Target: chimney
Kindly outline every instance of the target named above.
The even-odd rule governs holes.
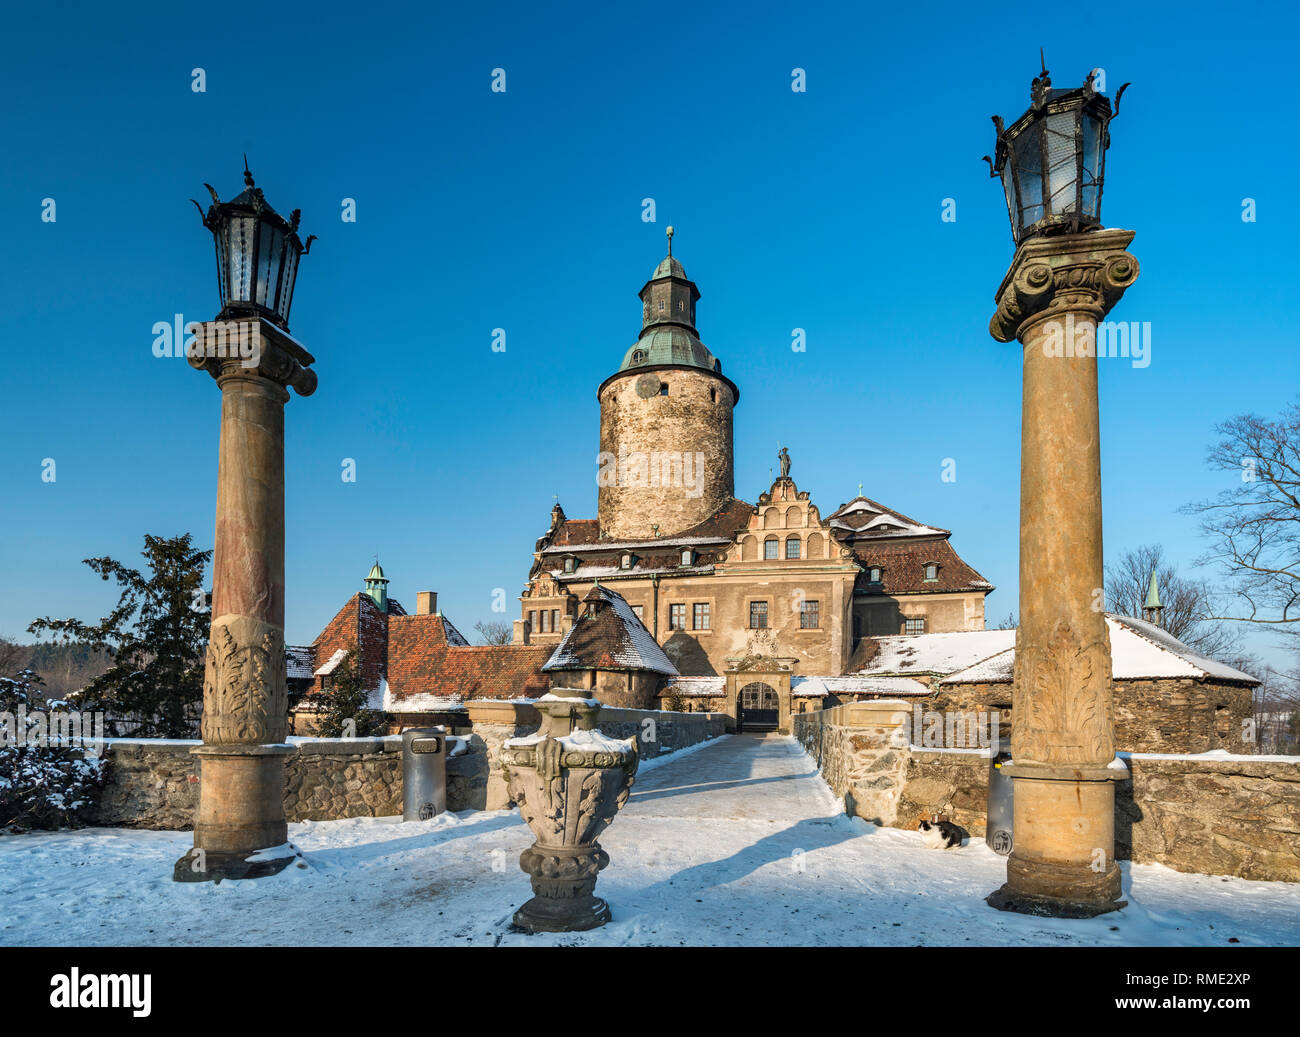
[[[526,645],[530,643],[530,633],[528,627],[527,621],[523,619],[517,619],[513,621],[513,634],[512,643]]]
[[[436,613],[437,609],[437,593],[430,591],[421,591],[417,593],[416,615],[432,615]]]

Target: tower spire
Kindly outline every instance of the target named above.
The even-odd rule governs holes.
[[[672,241],[675,231],[673,226],[669,225],[666,230],[666,234],[668,242],[668,256],[672,257]]]
[[[1143,607],[1143,619],[1160,627],[1163,608],[1159,598],[1157,574],[1154,568],[1151,573],[1146,597]]]

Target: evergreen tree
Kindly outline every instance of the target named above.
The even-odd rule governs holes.
[[[144,552],[149,575],[106,556],[83,561],[105,581],[115,580],[121,588],[117,604],[109,614],[93,624],[74,619],[38,618],[28,629],[33,634],[52,634],[61,641],[78,643],[103,653],[111,661],[108,669],[71,697],[78,709],[106,713],[109,733],[148,737],[195,737],[202,706],[204,658],[209,631],[210,608],[203,575],[213,552],[194,549],[189,533],[169,539],[146,534]]]
[[[369,708],[367,691],[363,687],[362,677],[356,665],[356,649],[353,645],[330,676],[322,693],[316,697],[318,730],[321,737],[365,737],[383,733],[386,726],[382,712]]]
[[[61,737],[46,710],[63,710],[69,704],[59,700],[44,702],[39,693],[40,678],[31,670],[22,670],[13,677],[0,677],[0,812],[0,829],[77,827],[86,824],[103,783],[104,757],[64,740],[67,732]]]

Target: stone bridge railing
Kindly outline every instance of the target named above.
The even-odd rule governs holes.
[[[352,817],[401,815],[402,809],[401,736],[345,739],[291,738],[295,751],[286,758],[284,804],[287,821],[328,820]],[[107,779],[94,820],[99,825],[183,830],[192,828],[200,784],[199,760],[189,752],[198,740],[118,739],[107,742]],[[524,701],[469,703],[470,731],[460,733],[466,749],[447,761],[448,810],[503,809],[510,805],[499,763],[499,749],[506,739],[537,730],[540,721],[536,709]],[[638,737],[646,759],[724,734],[724,714],[689,714],[606,708],[601,713],[599,729],[613,737]]]
[[[1222,752],[1195,754],[1119,753],[1130,774],[1116,785],[1116,856],[1140,863],[1162,863],[1178,871],[1300,883],[1300,757],[1232,755]],[[920,818],[939,813],[981,839],[985,831],[990,760],[986,752],[973,749],[934,749],[905,744],[894,721],[910,715],[904,703],[857,703],[794,717],[794,731],[835,795],[844,798],[848,812],[885,825],[913,829]]]

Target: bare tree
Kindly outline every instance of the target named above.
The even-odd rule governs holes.
[[[511,625],[503,622],[496,622],[480,621],[475,624],[475,629],[482,638],[485,645],[509,645],[512,641],[513,634]]]
[[[27,646],[20,645],[9,637],[0,635],[0,677],[14,677],[21,668],[21,664],[29,653]]]
[[[1187,505],[1184,511],[1200,516],[1202,533],[1213,542],[1205,560],[1219,565],[1227,576],[1229,596],[1221,618],[1267,626],[1300,640],[1300,401],[1288,405],[1276,421],[1251,414],[1237,416],[1215,427],[1222,440],[1209,451],[1210,468],[1231,474],[1233,485],[1213,499]]]
[[[1179,576],[1174,565],[1165,562],[1161,545],[1144,545],[1123,554],[1116,562],[1106,566],[1105,597],[1108,609],[1118,614],[1141,618],[1152,572],[1156,573],[1160,600],[1163,607],[1160,624],[1163,629],[1201,654],[1218,659],[1240,654],[1240,634],[1238,630],[1215,618],[1214,596],[1207,583]]]
[[[1011,611],[1006,616],[990,625],[986,625],[986,629],[995,630],[1012,629],[1016,629],[1018,625],[1018,620],[1015,612]]]

